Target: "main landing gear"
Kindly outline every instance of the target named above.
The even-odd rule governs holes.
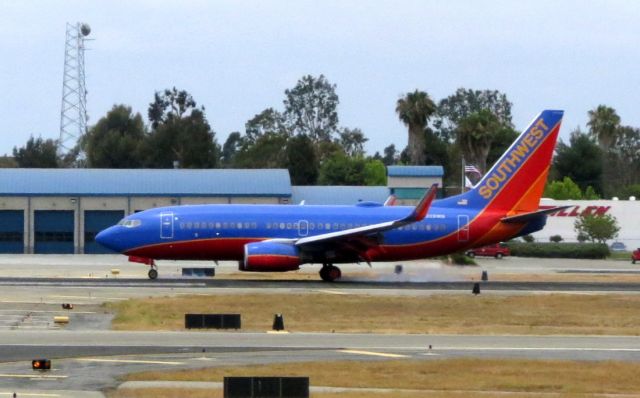
[[[325,263],[321,269],[319,273],[322,280],[328,282],[332,282],[341,277],[341,270],[337,267],[331,264],[327,263]]]

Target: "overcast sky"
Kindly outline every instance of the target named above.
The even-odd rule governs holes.
[[[366,148],[371,154],[394,142],[399,149],[406,145],[407,133],[394,111],[398,97],[417,88],[426,91],[437,101],[453,93],[457,88],[496,89],[506,93],[513,104],[514,124],[521,130],[543,108],[565,109],[562,137],[578,125],[585,126],[587,111],[602,103],[616,108],[624,124],[640,126],[640,2],[636,1],[301,1],[43,1],[0,0],[0,154],[10,153],[14,146],[23,146],[30,135],[59,138],[65,22],[87,22],[92,27],[90,50],[86,55],[89,124],[93,124],[115,104],[126,104],[144,115],[155,91],[174,86],[189,91],[203,106],[221,145],[231,131],[244,131],[244,122],[267,107],[283,110],[284,89],[293,87],[300,76],[323,74],[338,87],[340,126],[361,128],[370,140]]]

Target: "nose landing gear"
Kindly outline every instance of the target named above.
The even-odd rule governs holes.
[[[155,264],[151,264],[151,268],[148,272],[148,275],[149,279],[153,280],[157,279],[158,275],[157,267]]]
[[[148,277],[153,280],[157,279],[158,275],[157,267],[155,263],[154,259],[145,257],[133,256],[129,256],[128,259],[131,262],[133,262],[145,264],[150,266],[150,270],[148,272]]]
[[[325,263],[321,269],[319,273],[322,280],[328,282],[332,282],[340,278],[341,276],[341,270],[337,267],[331,264],[327,263]]]

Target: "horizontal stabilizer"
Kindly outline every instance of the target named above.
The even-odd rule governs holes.
[[[531,221],[531,220],[541,216],[551,214],[570,207],[572,206],[557,206],[559,207],[554,207],[546,209],[539,210],[534,212],[530,212],[502,218],[500,222],[507,223],[519,223]]]

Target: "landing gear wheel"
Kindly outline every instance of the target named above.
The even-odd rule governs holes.
[[[148,273],[148,275],[149,279],[153,280],[157,279],[158,275],[158,271],[154,268],[151,268]]]
[[[328,282],[332,282],[341,277],[341,271],[338,267],[331,265],[324,265],[320,271],[320,276],[322,280]]]

